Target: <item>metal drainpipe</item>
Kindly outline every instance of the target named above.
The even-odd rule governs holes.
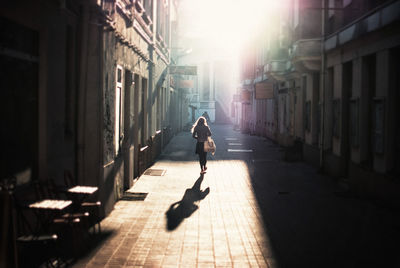
[[[324,130],[325,120],[325,94],[326,66],[326,62],[324,50],[325,35],[325,31],[326,23],[325,25],[327,14],[327,6],[328,2],[327,0],[323,0],[322,3],[322,24],[321,22],[322,27],[321,48],[321,90],[321,126],[320,132],[321,130],[320,145],[320,158],[319,165],[320,171],[324,171],[323,170],[324,153],[323,155],[324,148],[324,138],[325,134]]]
[[[104,122],[103,118],[104,114],[103,96],[104,88],[104,76],[103,78],[104,62],[103,53],[104,47],[103,43],[104,37],[104,26],[98,26],[98,39],[99,53],[98,55],[99,59],[98,74],[99,79],[98,84],[99,88],[98,93],[98,99],[102,103],[99,106],[98,123],[100,126],[100,130],[104,129]],[[100,181],[103,177],[104,151],[104,140],[103,142],[104,136],[103,131],[98,131],[99,150],[98,165],[97,175],[97,179],[96,183],[100,186]],[[103,8],[103,2],[100,7]]]

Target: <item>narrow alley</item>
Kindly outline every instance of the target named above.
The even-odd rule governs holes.
[[[337,268],[400,268],[400,71],[400,0],[59,0],[2,1],[0,11],[0,110],[1,118],[0,205],[0,268],[67,268],[200,267]],[[209,133],[208,124],[216,144],[216,155],[208,154],[207,170],[204,164]]]
[[[399,260],[395,245],[400,238],[399,226],[399,216],[391,210],[362,199],[344,195],[345,189],[329,177],[317,174],[316,170],[303,162],[284,162],[284,150],[267,139],[243,134],[233,130],[231,125],[210,125],[217,148],[217,154],[208,156],[208,169],[201,184],[200,191],[210,188],[209,194],[199,201],[188,191],[200,177],[197,157],[194,153],[195,142],[188,131],[176,135],[150,170],[165,170],[162,176],[142,175],[128,192],[149,194],[143,200],[119,201],[111,213],[102,223],[104,239],[98,246],[77,262],[73,267],[395,267]],[[231,149],[244,151],[231,153]],[[192,204],[184,205],[185,200]]]

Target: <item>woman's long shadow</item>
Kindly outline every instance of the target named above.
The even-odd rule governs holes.
[[[199,178],[196,181],[194,185],[190,188],[186,189],[185,193],[181,200],[176,202],[172,204],[166,213],[167,221],[167,228],[169,232],[177,228],[184,219],[189,217],[198,209],[198,205],[194,203],[203,199],[208,195],[210,191],[209,186],[203,191],[200,190],[201,184],[204,178],[204,174],[201,174]]]

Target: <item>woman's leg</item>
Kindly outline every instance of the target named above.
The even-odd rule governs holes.
[[[204,159],[203,164],[204,162],[203,167],[204,165],[204,170],[208,169],[207,168],[206,166],[207,160],[207,152],[204,152]]]
[[[203,170],[206,163],[206,152],[202,153],[199,154],[200,160],[200,165],[202,170]]]
[[[199,162],[201,169],[203,169],[202,162],[202,155],[203,154],[199,153]]]

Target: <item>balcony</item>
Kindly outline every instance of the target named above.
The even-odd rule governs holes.
[[[285,77],[288,71],[288,49],[287,47],[283,47],[279,44],[275,44],[268,52],[268,58],[267,62],[264,66],[264,73],[268,76],[280,81],[286,79]]]
[[[280,80],[285,80],[285,76],[288,68],[287,67],[287,60],[283,60],[281,59],[279,60],[269,60],[269,61],[264,67],[264,71],[270,76],[277,80],[282,81]]]
[[[287,61],[285,60],[271,60],[266,66],[266,72],[273,73],[281,73],[286,71]]]
[[[292,52],[290,56],[290,59],[294,67],[298,72],[303,73],[319,71],[321,66],[321,39],[319,38],[317,39],[302,39],[295,42],[292,47]]]

